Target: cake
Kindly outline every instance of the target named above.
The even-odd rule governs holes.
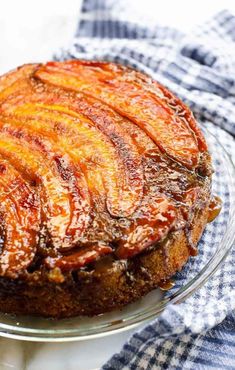
[[[95,315],[117,309],[140,298],[158,286],[162,285],[185,265],[191,255],[197,255],[197,245],[208,219],[212,168],[206,142],[189,108],[166,88],[143,73],[121,65],[107,62],[70,60],[71,61],[24,65],[0,78],[0,215],[1,219],[0,290],[0,310],[7,313],[37,315],[60,318],[78,315]]]

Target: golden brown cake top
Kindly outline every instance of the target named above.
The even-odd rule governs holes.
[[[81,268],[102,256],[111,253],[119,259],[129,258],[161,242],[171,232],[187,227],[191,221],[191,215],[197,207],[204,207],[198,202],[201,187],[205,177],[210,175],[210,164],[205,140],[188,108],[165,88],[142,73],[113,63],[80,61],[50,62],[44,65],[26,65],[0,78],[0,166],[1,236],[0,275],[15,277],[40,260],[40,266],[49,269],[60,268],[63,272]]]

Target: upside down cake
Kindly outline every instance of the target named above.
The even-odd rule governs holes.
[[[211,161],[205,140],[190,110],[167,89],[144,74],[114,63],[85,61],[68,61],[43,64],[25,65],[0,78],[0,229],[0,310],[7,313],[35,314],[51,317],[68,317],[74,315],[94,315],[124,306],[144,295],[179,271],[191,255],[196,255],[197,245],[208,219],[211,179]]]

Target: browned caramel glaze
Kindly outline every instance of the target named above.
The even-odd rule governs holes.
[[[167,291],[174,287],[175,284],[173,280],[171,279],[167,280],[165,280],[159,283],[159,288],[163,291]]]
[[[208,222],[212,222],[219,214],[221,210],[222,206],[222,201],[220,197],[213,195],[215,196],[212,196],[209,206],[208,215]]]
[[[101,258],[105,261],[130,259],[137,254],[162,246],[165,254],[166,268],[168,262],[167,247],[169,239],[184,229],[191,255],[196,255],[196,246],[191,243],[191,227],[195,214],[200,214],[208,200],[205,189],[209,189],[211,173],[210,158],[204,138],[188,108],[165,88],[142,73],[115,64],[102,62],[70,61],[61,63],[51,62],[44,65],[26,65],[0,78],[0,195],[1,235],[0,275],[12,277],[39,269],[50,270],[49,279],[62,283],[64,273],[85,268]],[[212,221],[219,211],[219,202],[214,199],[211,203],[208,220]],[[164,283],[162,289],[170,286]]]

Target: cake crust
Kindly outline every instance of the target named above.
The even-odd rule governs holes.
[[[191,255],[187,239],[183,231],[179,231],[176,235],[172,236],[173,240],[165,247],[160,247],[145,254],[135,257],[129,263],[129,267],[125,261],[120,262],[108,260],[100,261],[92,271],[78,272],[77,275],[69,276],[64,283],[49,282],[47,276],[40,276],[38,280],[26,282],[20,281],[14,281],[10,282],[9,279],[0,278],[0,310],[7,313],[37,315],[47,317],[63,318],[81,315],[91,316],[117,309],[122,307],[141,298],[155,288],[161,283],[169,279],[185,265]],[[204,229],[208,214],[207,207],[201,214],[197,216],[193,224],[193,238],[194,244],[198,242]]]

